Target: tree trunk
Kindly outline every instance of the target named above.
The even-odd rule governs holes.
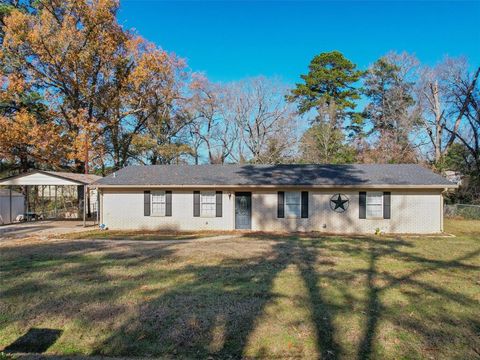
[[[437,163],[441,161],[442,155],[442,134],[443,130],[442,123],[442,115],[440,101],[439,96],[438,81],[436,81],[431,85],[431,89],[433,101],[433,111],[435,118],[435,141],[434,145],[435,151],[435,162]]]

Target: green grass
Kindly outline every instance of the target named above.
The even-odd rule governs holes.
[[[240,357],[354,359],[471,359],[480,357],[479,322],[480,296],[480,221],[446,220],[446,231],[458,235],[454,237],[356,237],[334,236],[312,238],[307,236],[251,234],[232,239],[177,243],[132,243],[59,240],[16,240],[0,243],[0,350],[35,328],[60,330],[62,335],[47,348],[46,353],[63,355],[162,356],[173,358],[236,358]]]

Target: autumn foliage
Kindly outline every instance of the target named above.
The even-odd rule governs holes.
[[[149,164],[186,163],[286,163],[290,162],[319,163],[392,163],[419,162],[441,171],[447,169],[471,175],[471,183],[480,184],[480,98],[479,85],[480,67],[471,68],[464,58],[447,58],[435,66],[424,66],[413,56],[406,53],[388,53],[363,70],[338,51],[321,53],[313,58],[297,84],[289,89],[278,80],[260,76],[230,83],[213,83],[203,74],[191,72],[184,60],[147,41],[133,31],[124,28],[117,22],[118,0],[27,0],[23,1],[7,1],[0,6],[0,172],[7,163],[9,172],[26,171],[31,168],[60,169],[82,172],[91,168],[104,174],[132,163]]]
[[[116,15],[119,5],[117,1],[111,0],[46,0],[37,2],[33,11],[29,12],[24,9],[13,9],[4,20],[4,33],[1,57],[2,65],[2,103],[10,106],[2,106],[0,154],[11,160],[28,166],[33,163],[37,166],[44,164],[55,167],[72,167],[78,171],[83,171],[86,157],[94,164],[101,165],[110,160],[117,166],[123,166],[130,144],[135,140],[139,144],[142,138],[149,139],[149,133],[141,135],[148,122],[158,122],[171,116],[183,84],[178,81],[185,66],[184,62],[131,32],[124,30],[117,22]],[[41,114],[35,110],[35,106],[46,108]],[[104,159],[108,153],[113,159]]]

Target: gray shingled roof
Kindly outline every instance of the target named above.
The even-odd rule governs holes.
[[[441,176],[420,166],[411,164],[400,164],[396,165],[388,164],[324,165],[295,165],[290,165],[165,165],[143,166],[129,166],[95,182],[94,185],[120,185],[136,186],[160,185],[181,186],[210,185],[214,186],[231,185],[273,185],[286,186],[305,185],[309,186],[318,185],[360,186],[365,185],[394,185],[443,186],[450,187],[455,185]]]

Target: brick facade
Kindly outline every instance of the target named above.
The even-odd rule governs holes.
[[[391,191],[391,219],[359,219],[359,193],[362,189],[355,190],[335,189],[322,190],[314,189],[299,189],[294,191],[309,191],[309,218],[277,218],[277,191],[289,191],[279,188],[266,190],[238,189],[238,191],[252,191],[252,231],[316,231],[332,233],[374,233],[377,228],[387,233],[437,233],[442,231],[442,207],[443,201],[441,190],[398,190],[380,189],[377,191]],[[101,221],[111,229],[132,229],[209,230],[235,230],[235,190],[216,188],[211,190],[223,191],[223,208],[222,217],[193,217],[193,189],[179,190],[164,188],[172,191],[172,217],[144,216],[144,189],[116,189],[102,189],[101,202]],[[337,213],[330,209],[330,197],[336,193],[340,193],[349,197],[349,208],[343,213]]]

